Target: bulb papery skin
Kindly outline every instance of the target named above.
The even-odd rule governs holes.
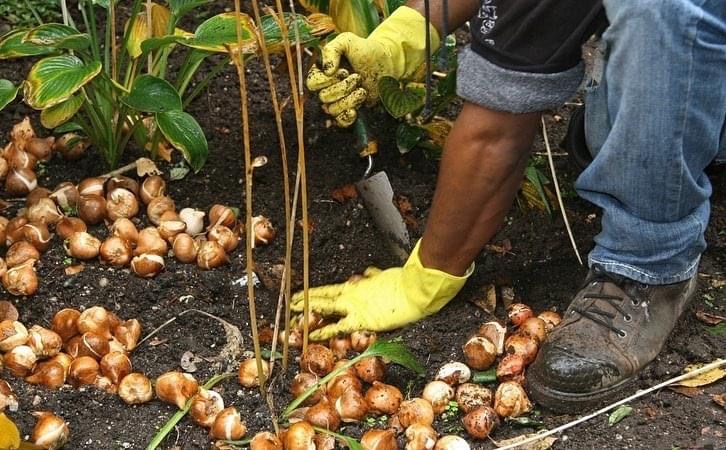
[[[512,303],[507,309],[508,317],[514,326],[518,327],[527,319],[534,316],[532,309],[528,305],[521,303]]]
[[[456,394],[456,400],[460,408],[464,413],[468,413],[481,406],[492,406],[492,402],[493,396],[491,390],[484,386],[472,383],[466,383],[457,387]]]
[[[50,389],[58,389],[65,383],[66,375],[66,371],[64,367],[61,363],[55,361],[49,360],[36,365],[32,372],[29,376],[25,377],[25,381],[30,384],[42,385]]]
[[[517,354],[523,357],[525,365],[531,364],[535,359],[538,352],[539,344],[536,338],[530,336],[515,334],[509,337],[505,342],[505,352],[509,354]]]
[[[306,372],[299,372],[294,378],[290,386],[290,391],[294,398],[296,398],[303,394],[306,390],[314,385],[319,381],[319,377],[313,374]],[[310,406],[319,402],[324,395],[324,388],[319,388],[302,403],[302,406]]]
[[[314,442],[315,431],[309,423],[302,421],[293,424],[290,426],[284,435],[284,448],[287,450],[316,450]]]
[[[372,429],[365,432],[361,438],[361,445],[366,450],[397,450],[396,433],[394,430],[386,430]]]
[[[165,196],[154,197],[148,204],[147,207],[147,214],[148,218],[154,225],[158,226],[161,222],[161,218],[163,214],[169,211],[175,211],[175,204],[173,200],[169,197]]]
[[[78,210],[78,217],[82,219],[87,225],[95,225],[101,223],[107,216],[106,205],[106,201],[103,196],[94,194],[90,194],[86,195],[81,195],[79,199]]]
[[[522,322],[516,333],[520,334],[530,336],[536,339],[540,345],[545,340],[547,333],[547,325],[545,321],[537,317],[531,317]]]
[[[383,381],[385,374],[385,364],[381,358],[377,356],[362,359],[354,365],[354,369],[357,376],[362,380],[368,383],[372,383],[376,381]]]
[[[164,269],[165,265],[163,257],[155,254],[146,254],[146,253],[134,257],[131,261],[131,268],[134,273],[140,277],[145,278],[152,278],[159,274]]]
[[[136,245],[138,240],[139,234],[138,230],[131,220],[124,218],[120,218],[113,222],[110,229],[111,235],[119,237],[127,241],[133,245]]]
[[[245,387],[250,388],[259,386],[259,381],[257,361],[253,358],[241,362],[238,374],[238,379],[241,385]],[[269,374],[269,364],[263,361],[262,365],[263,372],[266,379]]]
[[[319,344],[310,344],[301,357],[300,366],[302,370],[323,377],[332,371],[335,361],[334,355],[330,349]]]
[[[250,444],[250,450],[283,450],[283,445],[281,440],[271,432],[266,431],[258,433],[254,436]]]
[[[497,355],[501,355],[504,350],[504,342],[506,335],[506,328],[497,322],[492,321],[482,324],[477,332],[477,335],[486,338],[496,346]]]
[[[153,175],[146,178],[143,182],[139,192],[142,202],[147,205],[151,202],[153,198],[164,196],[166,192],[166,183],[163,178],[157,175]]]
[[[117,352],[109,352],[101,359],[100,366],[101,374],[106,377],[115,385],[119,384],[122,379],[130,373],[132,372],[132,365],[131,361],[125,353]]]
[[[367,401],[360,391],[352,389],[349,389],[335,400],[335,408],[342,421],[347,423],[352,422],[357,422],[363,420],[369,411],[369,406]]]
[[[194,263],[197,258],[199,250],[199,245],[196,240],[186,233],[180,233],[175,236],[172,247],[174,254],[178,261],[187,264]]]
[[[431,426],[434,420],[434,411],[430,402],[422,398],[413,398],[415,399],[407,400],[402,402],[398,411],[397,416],[402,427],[407,428],[414,424],[421,424]]]
[[[67,253],[72,257],[82,260],[90,260],[98,257],[102,243],[99,239],[86,232],[74,232],[69,239]]]
[[[69,239],[72,234],[76,232],[83,232],[87,231],[87,227],[85,223],[80,219],[76,217],[64,217],[56,226],[56,233],[60,238],[64,240]]]
[[[89,385],[93,384],[100,373],[100,368],[98,362],[93,357],[87,356],[80,356],[73,360],[70,366],[68,374],[68,380],[70,384],[76,387],[83,385]]]
[[[4,320],[0,322],[0,352],[7,352],[18,346],[26,344],[29,338],[29,333],[25,326],[21,322],[12,320]]]
[[[110,265],[117,267],[123,267],[129,264],[132,257],[132,250],[131,245],[128,241],[116,236],[111,236],[103,242],[99,250],[101,261]]]
[[[435,430],[429,425],[416,423],[407,428],[405,432],[405,436],[407,440],[405,450],[432,450],[435,444],[438,436]]]
[[[33,412],[33,414],[38,420],[34,428],[31,436],[31,440],[34,444],[43,448],[51,450],[59,449],[65,445],[69,439],[70,431],[67,423],[60,417],[46,411],[41,412]]]
[[[494,409],[497,414],[503,417],[516,417],[527,413],[532,410],[532,405],[526,393],[521,385],[516,382],[508,381],[499,385],[495,394]]]
[[[494,344],[486,338],[479,336],[472,336],[463,347],[466,364],[470,367],[476,370],[486,370],[493,364],[496,359],[497,354],[497,350]]]
[[[216,268],[230,261],[224,249],[219,243],[212,241],[203,241],[199,247],[197,255],[197,265],[203,269],[208,270]]]
[[[270,243],[276,236],[276,231],[269,219],[263,216],[257,216],[252,218],[252,228],[254,235],[253,246],[266,245]]]
[[[320,402],[308,408],[304,416],[304,420],[315,426],[333,431],[336,431],[340,425],[341,419],[334,405],[325,397],[323,397]]]
[[[208,428],[212,427],[218,414],[225,409],[223,400],[220,394],[214,391],[201,388],[192,399],[190,410],[190,414],[194,421],[201,426]]]
[[[2,283],[6,290],[13,295],[18,296],[31,296],[38,290],[38,278],[33,265],[35,261],[29,261],[19,265],[8,269],[2,276]]]
[[[557,312],[551,311],[544,311],[537,316],[537,317],[541,319],[545,322],[547,332],[549,333],[553,329],[562,321],[562,317]]]
[[[377,334],[372,331],[361,330],[359,331],[355,331],[350,335],[351,345],[353,349],[357,352],[361,353],[363,352],[374,343],[377,341]]]
[[[184,208],[179,212],[179,216],[181,220],[185,222],[186,226],[185,232],[191,236],[195,236],[203,232],[204,226],[204,221],[205,213],[202,211],[196,210],[192,208]]]
[[[236,222],[237,218],[235,214],[231,208],[224,205],[216,204],[211,207],[209,212],[210,228],[211,228],[217,225],[223,225],[228,227],[233,228]]]
[[[46,358],[51,357],[60,352],[63,343],[60,335],[51,330],[45,328],[38,325],[35,325],[30,328],[28,341],[27,343],[39,358]]]
[[[136,347],[140,338],[142,329],[141,324],[137,319],[130,319],[120,323],[114,328],[113,333],[114,336],[124,348],[128,352],[133,351]]]
[[[131,218],[137,215],[139,211],[138,201],[133,193],[126,189],[120,188],[116,188],[107,194],[106,202],[107,216],[110,221],[114,221],[120,218]]]
[[[214,422],[210,430],[210,435],[213,439],[238,440],[242,438],[246,433],[246,426],[244,422],[242,422],[239,412],[233,407],[228,407],[217,414]]]
[[[37,248],[36,248],[30,243],[26,241],[19,241],[12,244],[5,255],[5,261],[8,268],[13,268],[29,262],[33,264],[40,259],[40,254]]]
[[[111,316],[108,310],[100,306],[93,306],[81,312],[76,322],[79,335],[89,332],[97,334],[107,339],[111,339]]]
[[[376,381],[368,390],[365,395],[367,401],[371,412],[388,415],[394,415],[398,410],[400,405],[403,400],[403,395],[397,387]]]
[[[122,379],[119,385],[118,392],[119,397],[127,404],[141,404],[150,401],[153,397],[154,393],[151,381],[144,375],[140,373],[131,373]]]
[[[437,373],[436,380],[443,381],[450,385],[454,386],[468,382],[471,377],[471,371],[468,366],[460,362],[450,362],[441,367]]]
[[[36,363],[37,357],[30,347],[26,345],[20,345],[5,353],[3,359],[3,363],[7,371],[17,378],[22,378],[30,374]]]

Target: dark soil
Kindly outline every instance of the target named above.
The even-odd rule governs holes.
[[[55,312],[64,307],[86,308],[100,304],[124,318],[139,318],[146,334],[189,308],[206,311],[237,325],[245,337],[244,350],[252,350],[246,290],[233,283],[245,273],[244,249],[235,249],[229,265],[209,272],[166,258],[166,270],[153,280],[140,279],[127,270],[112,269],[93,262],[75,276],[64,275],[65,252],[58,237],[38,265],[40,289],[32,298],[13,298],[23,323],[47,325]],[[461,295],[438,314],[384,337],[400,336],[428,368],[428,380],[443,362],[462,359],[461,345],[488,316],[470,302],[482,296],[483,284],[512,285],[517,295],[537,311],[548,309],[564,310],[587,272],[575,259],[560,216],[514,207],[493,243],[510,240],[513,250],[504,256],[484,252],[477,260],[477,269]],[[383,245],[367,211],[357,199],[341,204],[331,199],[331,190],[359,179],[365,169],[350,132],[324,126],[326,120],[315,101],[307,101],[305,126],[311,221],[311,285],[339,282],[371,265],[389,267],[398,264]],[[726,414],[709,396],[725,392],[726,382],[720,381],[691,398],[666,389],[633,402],[634,414],[610,428],[605,415],[562,434],[554,448],[726,448]],[[142,449],[176,409],[157,400],[141,406],[126,406],[119,398],[91,388],[77,389],[66,386],[57,391],[31,386],[19,379],[9,379],[21,402],[19,411],[11,414],[26,435],[34,426],[30,411],[51,410],[68,420],[72,433],[67,449]],[[214,202],[243,207],[242,158],[237,77],[231,66],[189,109],[200,121],[209,139],[210,159],[200,173],[169,184],[169,193],[179,208],[191,206],[207,210]],[[726,355],[726,339],[710,335],[694,315],[699,309],[723,315],[726,307],[726,173],[713,173],[714,190],[712,220],[706,237],[710,245],[701,262],[699,293],[658,358],[643,372],[636,386],[644,389],[679,373],[688,363],[707,362]],[[189,312],[164,328],[132,354],[134,369],[152,377],[180,368],[180,358],[187,350],[203,358],[214,358],[226,342],[223,327],[213,319]],[[268,156],[270,163],[254,173],[254,213],[266,215],[282,230],[284,219],[280,160],[273,114],[261,64],[249,63],[253,154]],[[387,171],[396,193],[410,199],[418,226],[410,230],[415,238],[421,235],[431,201],[438,164],[415,151],[401,158],[393,141],[394,125],[383,119],[373,125],[382,149],[375,165]],[[581,253],[586,254],[599,227],[598,209],[571,194],[576,172],[566,156],[557,156],[556,163],[566,195],[566,206]],[[283,262],[284,240],[281,235],[271,245],[255,249],[256,269],[263,283],[257,291],[258,320],[264,325],[273,321],[279,286],[279,264]],[[268,410],[258,391],[241,388],[235,378],[218,385],[227,405],[238,407],[247,423],[249,434],[271,427]],[[75,181],[107,171],[99,157],[94,152],[74,164],[54,158],[38,183],[49,188],[64,180]],[[209,448],[206,431],[185,418],[161,447]],[[390,368],[387,380],[417,395],[425,382],[400,368]],[[15,104],[0,113],[0,132],[4,137],[13,124],[29,113],[37,122],[37,115],[22,104]],[[547,114],[551,142],[559,142],[565,132],[570,108]],[[27,62],[0,63],[0,77],[18,81],[28,68]],[[290,402],[286,380],[278,379],[272,392],[278,409]],[[540,417],[549,429],[575,418],[539,410]],[[535,430],[505,425],[492,435],[497,440]],[[288,148],[295,159],[294,122],[288,107],[286,118]],[[203,381],[216,373],[212,364],[203,360],[194,376]],[[439,431],[463,434],[458,420],[439,423]],[[301,283],[301,245],[298,241],[295,253],[296,285]],[[538,139],[534,152],[544,151],[544,144]],[[505,314],[500,304],[495,316],[502,320]],[[477,448],[492,448],[492,443],[476,443]],[[94,228],[96,235],[105,236],[105,228]],[[132,149],[125,159],[132,160],[136,153]],[[347,428],[354,435],[362,428]]]

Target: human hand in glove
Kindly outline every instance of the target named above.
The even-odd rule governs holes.
[[[454,276],[438,270],[423,267],[419,257],[419,242],[404,266],[385,270],[369,268],[360,280],[309,289],[309,310],[327,317],[339,317],[338,322],[314,331],[309,335],[311,340],[325,340],[338,334],[346,334],[356,330],[384,331],[398,328],[426,317],[437,312],[453,298],[463,286],[473,270],[473,264],[463,276]],[[297,313],[303,312],[303,292],[299,292],[292,296],[292,310]]]
[[[311,69],[307,77],[306,84],[311,91],[320,91],[319,95],[324,111],[334,117],[338,126],[347,127],[353,124],[357,117],[357,109],[365,102],[371,104],[378,100],[378,80],[385,75],[400,79],[410,78],[426,60],[425,19],[419,12],[403,5],[397,9],[366,38],[362,38],[350,32],[343,32],[322,48],[322,70],[316,66]],[[439,47],[439,36],[435,27],[430,25],[432,51]],[[345,55],[354,73],[350,74],[347,70],[340,68],[341,59]]]

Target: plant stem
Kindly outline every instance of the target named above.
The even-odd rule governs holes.
[[[261,353],[257,324],[254,283],[252,282],[254,275],[253,270],[254,266],[253,253],[254,235],[252,231],[253,168],[251,160],[251,153],[249,131],[249,122],[246,79],[244,63],[244,57],[242,53],[242,41],[240,0],[234,0],[237,38],[237,49],[230,49],[230,55],[236,67],[239,79],[240,87],[241,118],[242,124],[244,157],[246,218],[246,259],[247,289],[250,314],[250,323],[260,385],[261,395],[265,395],[264,387],[266,380]]]
[[[296,49],[298,68],[297,79],[298,83],[296,85],[295,65],[290,48],[287,25],[284,16],[281,0],[276,0],[276,4],[280,18],[280,24],[290,81],[293,104],[295,112],[298,150],[298,170],[301,176],[301,195],[303,239],[303,353],[306,349],[309,337],[309,229],[307,183],[305,159],[304,130],[304,106],[302,102],[302,60],[298,26],[296,21],[292,21],[295,31]],[[290,6],[293,18],[295,17],[294,1],[290,1]],[[286,322],[289,322],[289,304],[286,310]],[[294,228],[294,223],[289,225]]]
[[[117,57],[118,59],[116,44],[116,21],[115,0],[110,0],[109,9],[109,13],[110,31],[111,63],[112,67],[111,72],[111,77],[113,80],[117,80],[118,74]]]
[[[146,450],[154,450],[162,443],[169,433],[173,430],[176,425],[188,412],[191,406],[191,399],[189,399],[184,408],[178,411],[170,418],[153,438],[146,448]],[[226,379],[231,378],[236,376],[236,374],[230,373],[226,373],[213,376],[213,377],[203,384],[203,388],[210,389],[220,382]]]
[[[186,108],[209,84],[226,66],[230,62],[226,57],[218,63],[213,68],[194,88],[190,94],[184,98],[183,104],[183,108]],[[182,84],[178,91],[182,96],[191,80],[191,77]]]
[[[291,222],[290,190],[288,160],[281,108],[279,102],[276,83],[273,74],[268,50],[264,34],[258,30],[258,37],[268,80],[273,108],[275,114],[282,165],[286,232],[286,248],[284,264],[283,279],[280,295],[284,297],[285,305],[289,304],[291,293],[290,283],[292,238],[294,226]],[[252,0],[256,24],[262,24],[258,1]],[[289,346],[283,346],[283,367],[287,369],[288,358],[287,351]],[[271,369],[274,362],[274,349],[277,339],[273,339],[273,349],[270,361]],[[284,16],[280,18],[284,22]]]
[[[152,4],[151,0],[146,0],[147,26],[147,37],[152,39],[153,35],[153,29]],[[153,59],[152,52],[149,52],[148,57],[148,63],[147,72],[152,75],[153,67]]]

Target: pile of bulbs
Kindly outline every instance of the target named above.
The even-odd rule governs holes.
[[[53,191],[39,186],[32,168],[38,160],[30,150],[41,146],[41,142],[48,144],[43,157],[48,159],[52,156],[50,139],[37,138],[27,119],[14,127],[11,133],[12,142],[6,147],[0,160],[0,178],[6,173],[6,191],[18,195],[27,195],[25,206],[12,220],[0,216],[0,244],[6,244],[8,249],[4,259],[0,258],[0,278],[4,287],[13,295],[30,296],[38,290],[38,279],[34,266],[51,244],[52,232],[60,236],[70,257],[85,261],[99,258],[101,262],[117,267],[129,266],[139,277],[150,278],[161,272],[165,265],[164,258],[171,248],[176,259],[183,263],[196,263],[201,269],[212,269],[229,262],[228,254],[237,247],[243,228],[234,209],[223,205],[213,205],[209,211],[209,226],[204,228],[205,212],[186,207],[177,213],[174,201],[166,193],[166,182],[158,175],[147,176],[141,183],[131,178],[124,176],[86,178],[77,185],[70,182],[60,183]],[[275,236],[275,230],[269,220],[261,215],[252,219],[255,245],[268,244]],[[108,225],[108,237],[103,241],[88,232],[87,226],[102,224]],[[139,230],[133,220],[144,206],[151,226]],[[61,136],[55,145],[68,140]],[[10,168],[10,173],[2,170],[3,164]]]
[[[82,312],[69,308],[58,311],[52,319],[51,328],[34,325],[28,329],[15,317],[0,321],[0,374],[4,371],[31,384],[41,385],[51,389],[57,389],[67,383],[76,387],[91,385],[110,393],[122,393],[132,370],[131,362],[128,355],[136,346],[141,333],[141,325],[137,319],[121,320],[114,314],[97,305]],[[38,424],[33,434],[33,442],[45,448],[59,448],[68,439],[68,425],[52,413],[38,413]],[[7,381],[0,380],[0,409],[17,410],[18,402]]]

